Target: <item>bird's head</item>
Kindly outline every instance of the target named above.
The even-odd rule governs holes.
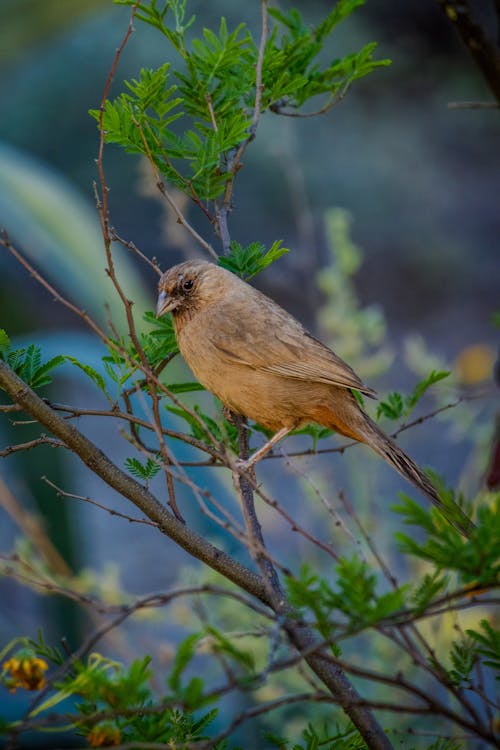
[[[205,261],[187,261],[171,268],[162,275],[159,284],[159,293],[156,311],[157,318],[170,311],[175,317],[193,313],[212,301],[216,300],[220,295],[228,274],[234,276],[213,263]]]

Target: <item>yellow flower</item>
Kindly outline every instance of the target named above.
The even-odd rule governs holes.
[[[3,669],[4,673],[8,673],[9,677],[6,682],[11,692],[15,692],[16,688],[23,688],[29,690],[41,690],[45,685],[45,679],[44,672],[48,670],[48,665],[44,660],[33,655],[20,654],[11,658],[7,661],[3,663]]]
[[[120,732],[116,727],[111,724],[102,723],[94,727],[86,737],[90,747],[113,747],[121,744],[121,737]]]

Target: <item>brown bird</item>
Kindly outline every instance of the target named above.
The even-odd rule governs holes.
[[[247,466],[252,465],[289,432],[307,423],[315,422],[347,437],[368,445],[391,465],[407,480],[428,496],[454,526],[467,536],[474,526],[458,506],[444,505],[430,480],[411,458],[386,435],[361,408],[352,391],[356,390],[366,396],[375,397],[375,392],[364,384],[348,364],[313,336],[292,316],[268,297],[220,266],[204,261],[188,261],[170,268],[160,278],[157,317],[171,311],[179,349],[197,379],[231,411],[251,419],[274,432],[274,437],[250,458]]]

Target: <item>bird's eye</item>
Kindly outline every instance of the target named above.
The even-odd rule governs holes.
[[[182,286],[185,291],[189,291],[192,289],[193,285],[193,280],[189,279],[186,279],[182,284]]]

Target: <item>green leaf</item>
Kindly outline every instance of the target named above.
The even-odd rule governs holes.
[[[403,398],[399,392],[393,392],[384,400],[380,401],[377,410],[377,419],[382,415],[392,420],[396,420],[400,419],[404,412],[404,403]]]
[[[212,626],[207,626],[207,632],[213,639],[212,647],[216,651],[223,653],[227,657],[229,657],[238,664],[244,667],[248,670],[253,670],[255,666],[255,661],[251,652],[237,647],[234,641],[232,641],[228,638],[219,630]]]
[[[468,683],[470,679],[470,674],[474,666],[477,659],[477,652],[472,638],[467,638],[452,643],[450,654],[450,659],[453,666],[452,670],[448,671],[448,677],[455,686],[459,687],[464,683]]]
[[[153,478],[161,470],[161,464],[148,457],[145,463],[143,465],[137,458],[127,458],[125,461],[125,465],[128,471],[133,475],[145,481],[148,481]]]
[[[14,371],[23,380],[34,389],[42,387],[51,383],[52,379],[49,373],[60,365],[64,363],[65,359],[62,355],[57,355],[46,362],[42,362],[42,357],[41,348],[35,344],[31,344],[26,347],[14,350],[8,349],[9,341],[7,334],[3,331],[0,337],[3,344],[0,348],[0,359],[4,360]]]
[[[365,405],[365,400],[363,396],[360,391],[356,390],[358,389],[350,388],[351,392],[355,398],[358,404],[363,408]]]
[[[427,750],[466,750],[464,746],[459,742],[452,739],[446,739],[440,738],[435,740],[432,744],[428,746]]]
[[[274,242],[268,251],[263,244],[259,242],[252,243],[245,248],[235,241],[231,242],[231,252],[226,256],[220,256],[218,260],[219,265],[231,271],[245,280],[249,280],[285,254],[289,252],[289,249],[282,247],[282,240]]]
[[[177,648],[176,655],[173,667],[168,678],[168,685],[174,693],[178,692],[181,687],[181,676],[195,655],[197,646],[203,635],[202,633],[194,633],[185,638]]]
[[[47,385],[52,382],[52,378],[47,374],[57,367],[64,363],[65,357],[61,355],[56,355],[45,363],[40,365],[32,375],[30,383],[31,387],[35,389]]]
[[[410,414],[412,410],[428,389],[432,385],[446,378],[451,374],[450,371],[439,371],[433,370],[430,374],[416,385],[412,394],[405,399],[405,413],[407,417]]]
[[[332,430],[313,423],[311,423],[290,432],[290,435],[309,435],[312,439],[312,449],[316,450],[318,441],[329,437],[335,432]],[[266,431],[266,435],[268,432],[270,437],[274,433],[271,431]]]
[[[27,642],[29,646],[33,648],[38,656],[59,666],[64,663],[64,658],[59,650],[48,645],[45,642],[42,629],[40,627],[37,632],[37,639],[29,638]]]
[[[434,571],[431,575],[426,574],[421,582],[417,586],[412,596],[412,602],[413,606],[417,612],[423,612],[437,595],[444,591],[449,582],[449,577],[443,574],[438,571]]]
[[[102,375],[92,367],[88,365],[81,362],[73,356],[65,355],[64,359],[70,362],[77,367],[83,371],[100,389],[103,393],[107,395],[106,386],[105,381]]]
[[[361,0],[340,0],[321,23],[315,28],[308,27],[297,10],[293,9],[286,13],[274,8],[269,9],[269,13],[278,23],[272,30],[267,44],[264,59],[263,81],[264,85],[263,100],[263,109],[267,106],[278,112],[284,108],[299,109],[312,98],[321,94],[326,95],[326,100],[321,109],[332,105],[339,101],[354,81],[368,74],[377,68],[390,64],[389,60],[373,60],[376,43],[369,43],[359,51],[333,61],[325,67],[320,67],[319,56],[323,52],[325,40],[335,27],[361,4]],[[279,25],[284,27],[283,33],[279,33]]]
[[[165,406],[168,411],[185,420],[190,427],[192,436],[199,440],[204,442],[213,443],[212,434],[215,439],[221,439],[222,435],[218,426],[208,415],[204,414],[198,408],[196,411],[200,418],[198,421],[195,416],[182,408],[171,406]],[[203,427],[205,422],[206,428]]]
[[[10,340],[8,335],[4,329],[0,329],[0,356],[2,355],[4,351],[10,349]]]
[[[180,394],[198,391],[203,391],[206,389],[200,383],[196,382],[185,382],[183,383],[172,383],[166,384],[166,388],[174,394]]]
[[[144,312],[143,319],[153,326],[153,330],[149,331],[149,335],[161,343],[163,357],[167,357],[168,355],[177,353],[179,351],[174,330],[172,317],[170,314],[161,316],[159,319],[153,311]]]
[[[393,509],[403,514],[407,523],[421,527],[428,533],[424,542],[404,534],[396,534],[403,552],[430,562],[440,571],[455,571],[464,584],[469,584],[490,586],[500,584],[500,562],[498,554],[500,547],[500,511],[497,503],[479,508],[477,516],[477,526],[471,532],[467,540],[448,522],[437,508],[423,509],[409,498],[403,495],[403,505]],[[442,494],[445,503],[448,502]],[[450,515],[454,512],[452,507]]]
[[[490,623],[485,619],[480,621],[481,632],[471,629],[466,630],[467,635],[477,644],[476,647],[478,653],[485,657],[484,664],[497,671],[498,675],[496,679],[500,679],[500,630],[494,629]]]
[[[200,409],[198,405],[194,405],[194,413],[199,416],[199,420],[191,413],[179,407],[167,406],[167,410],[185,420],[190,427],[192,436],[198,440],[207,443],[212,444],[216,441],[228,443],[235,454],[238,450],[238,432],[237,427],[227,420],[223,419],[220,424]]]

